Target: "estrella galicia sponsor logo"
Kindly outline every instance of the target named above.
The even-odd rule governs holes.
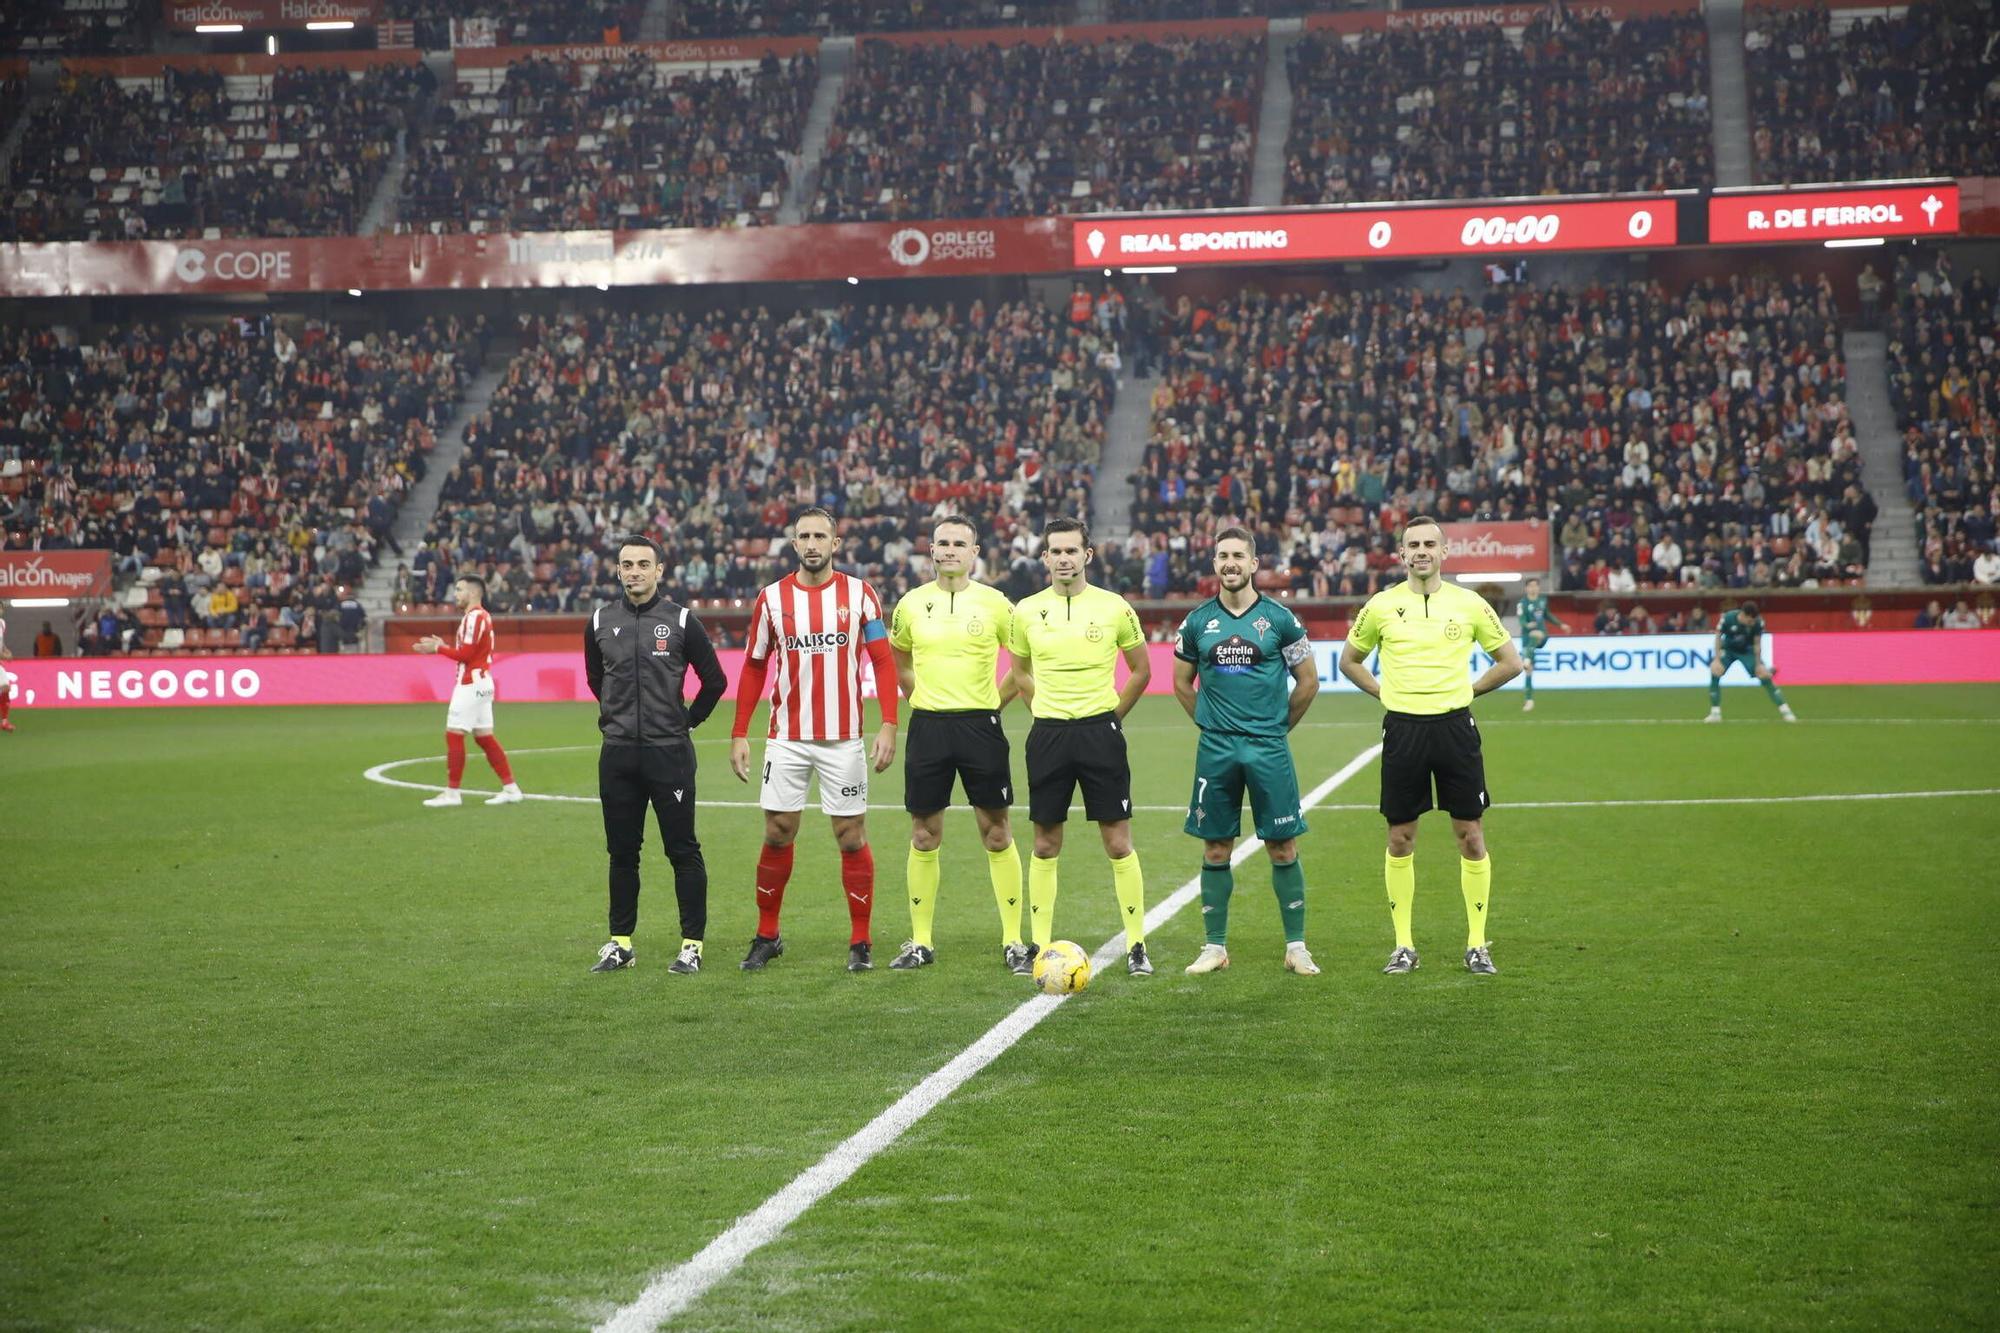
[[[1228,639],[1215,645],[1210,654],[1211,664],[1217,672],[1228,675],[1247,674],[1262,660],[1262,654],[1257,646],[1239,635],[1233,635]]]

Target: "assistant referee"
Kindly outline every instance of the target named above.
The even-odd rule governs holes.
[[[1447,546],[1436,519],[1419,515],[1405,523],[1398,552],[1410,578],[1371,597],[1352,625],[1339,662],[1344,676],[1385,705],[1380,809],[1388,824],[1385,879],[1397,941],[1384,973],[1409,973],[1420,966],[1411,928],[1415,878],[1413,850],[1419,816],[1440,805],[1450,815],[1460,854],[1461,886],[1468,918],[1467,970],[1476,974],[1495,973],[1485,930],[1492,876],[1481,821],[1489,804],[1480,739],[1469,705],[1473,698],[1501,687],[1523,670],[1520,655],[1491,606],[1473,591],[1442,581]],[[1494,664],[1475,681],[1469,680],[1468,661],[1474,644],[1493,656]],[[1367,668],[1367,657],[1380,648],[1380,679]]]
[[[1032,724],[1026,747],[1034,844],[1028,882],[1035,951],[1051,944],[1060,855],[1071,796],[1080,785],[1087,818],[1098,824],[1129,945],[1127,971],[1138,977],[1154,972],[1145,947],[1143,878],[1131,835],[1131,773],[1122,721],[1145,691],[1152,671],[1137,615],[1122,596],[1088,584],[1087,569],[1093,557],[1086,525],[1076,518],[1056,518],[1044,527],[1042,557],[1051,585],[1016,606],[1009,646],[1017,688],[1031,698]],[[1122,655],[1131,673],[1122,689],[1115,685],[1116,662]]]
[[[640,882],[639,865],[647,808],[652,806],[674,875],[683,939],[669,972],[688,975],[700,971],[707,905],[707,872],[695,830],[696,760],[689,732],[711,714],[725,692],[727,679],[701,621],[659,591],[665,552],[652,539],[636,536],[625,539],[617,549],[617,571],[625,596],[597,606],[584,632],[587,683],[600,704],[599,788],[609,861],[609,940],[591,971],[608,972],[632,966]],[[690,667],[698,674],[701,688],[691,704],[684,700],[685,675]]]
[[[936,962],[933,926],[940,881],[939,857],[945,812],[957,780],[975,812],[1000,919],[1003,964],[1017,975],[1030,975],[1032,962],[1021,933],[1022,868],[1008,818],[1012,797],[1010,747],[999,714],[1019,688],[1010,671],[1005,685],[997,683],[997,657],[1011,630],[1014,607],[1001,592],[970,578],[979,556],[978,529],[968,517],[939,518],[932,529],[930,554],[937,578],[902,597],[892,614],[888,641],[897,661],[899,680],[912,706],[904,764],[905,806],[912,819],[911,844],[905,870],[913,936],[889,966],[894,970],[913,970]]]

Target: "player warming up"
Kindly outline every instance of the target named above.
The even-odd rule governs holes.
[[[1761,684],[1785,721],[1796,723],[1797,719],[1775,681],[1773,670],[1761,660],[1761,642],[1765,627],[1757,603],[1745,600],[1738,608],[1723,613],[1718,623],[1714,642],[1708,689],[1710,707],[1704,721],[1712,724],[1721,720],[1722,681],[1730,665],[1740,662],[1747,673]]]
[[[1550,638],[1549,627],[1553,625],[1566,630],[1570,628],[1550,611],[1539,579],[1529,578],[1517,611],[1520,634],[1520,651],[1525,698],[1523,712],[1534,710],[1534,655]]]
[[[1005,684],[996,684],[998,655],[1012,628],[1013,606],[1001,592],[970,579],[979,556],[978,531],[972,520],[955,515],[937,520],[930,541],[936,579],[902,597],[891,616],[889,640],[911,709],[904,765],[905,806],[913,822],[906,874],[912,937],[891,963],[892,970],[913,970],[936,962],[933,927],[940,882],[939,853],[955,780],[961,782],[977,821],[999,917],[1003,964],[1017,975],[1032,975],[1031,957],[1021,935],[1022,868],[1011,830],[1010,747],[999,715],[1019,687],[1010,670]]]
[[[1129,945],[1128,973],[1146,977],[1154,972],[1145,945],[1144,881],[1131,836],[1130,767],[1122,722],[1150,683],[1150,664],[1137,616],[1122,596],[1088,584],[1087,570],[1094,554],[1084,522],[1074,518],[1056,518],[1044,527],[1042,557],[1051,585],[1018,604],[1009,641],[1016,691],[1031,699],[1032,723],[1026,745],[1034,845],[1028,880],[1034,951],[1053,943],[1059,860],[1071,796],[1081,785],[1087,819],[1098,823]],[[1122,654],[1131,672],[1122,690],[1115,685],[1115,665]]]
[[[444,655],[459,664],[447,716],[447,789],[422,803],[431,808],[458,807],[462,802],[460,789],[466,762],[466,735],[473,735],[503,787],[485,802],[490,806],[523,802],[524,794],[515,782],[507,755],[494,734],[494,684],[491,671],[495,641],[491,616],[485,608],[486,582],[476,574],[459,577],[452,586],[454,604],[464,613],[451,645],[431,634],[413,644],[414,651]]]
[[[752,610],[749,641],[739,685],[729,759],[736,776],[747,783],[751,767],[748,725],[770,679],[771,705],[759,800],[765,816],[764,840],[755,875],[759,925],[740,967],[758,971],[784,952],[779,916],[794,860],[794,845],[810,784],[817,775],[821,808],[831,818],[851,924],[848,971],[872,969],[870,930],[875,868],[866,833],[870,759],[877,773],[894,762],[897,729],[897,680],[877,595],[865,581],[832,568],[839,541],[831,512],[812,506],[797,515],[791,541],[799,571],[762,589]],[[883,720],[871,744],[863,750],[862,657],[870,661]]]
[[[1233,886],[1232,853],[1240,834],[1242,797],[1248,789],[1256,833],[1266,846],[1286,941],[1282,966],[1307,977],[1320,972],[1305,944],[1305,884],[1296,839],[1307,831],[1288,734],[1303,717],[1318,691],[1318,674],[1307,632],[1291,610],[1254,590],[1258,560],[1252,533],[1234,525],[1216,534],[1212,565],[1221,582],[1221,593],[1196,607],[1181,624],[1175,650],[1174,694],[1201,731],[1185,832],[1204,841],[1200,881],[1205,943],[1185,972],[1201,976],[1230,966],[1226,932]]]
[[[1344,676],[1384,705],[1380,811],[1388,823],[1385,878],[1396,942],[1384,973],[1399,974],[1417,970],[1420,961],[1412,937],[1412,908],[1415,885],[1414,848],[1418,817],[1439,805],[1449,813],[1459,849],[1462,893],[1468,918],[1467,970],[1476,974],[1495,973],[1485,930],[1491,892],[1491,866],[1483,836],[1483,813],[1490,806],[1479,734],[1469,705],[1473,698],[1500,688],[1522,670],[1520,656],[1493,609],[1474,592],[1443,581],[1444,537],[1436,519],[1419,516],[1407,521],[1398,550],[1410,578],[1371,597],[1352,626],[1339,661]],[[1494,656],[1494,664],[1475,681],[1468,681],[1468,659],[1474,643]],[[1367,658],[1380,648],[1379,679],[1368,670]]]

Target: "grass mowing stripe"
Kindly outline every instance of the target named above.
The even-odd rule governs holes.
[[[888,1147],[921,1118],[1017,1042],[1070,997],[1037,995],[1022,1003],[967,1048],[751,1212],[740,1218],[687,1262],[658,1275],[637,1298],[598,1327],[606,1333],[647,1333],[688,1308],[712,1287],[734,1272],[751,1254],[777,1238],[812,1205],[855,1174],[870,1159]],[[1382,748],[1379,742],[1368,747],[1306,795],[1300,808],[1311,809],[1378,757]],[[1146,913],[1147,931],[1156,930],[1197,896],[1201,881],[1197,875]],[[1124,953],[1122,930],[1092,954],[1093,971]],[[1254,835],[1238,844],[1230,864],[1240,865],[1264,845]]]

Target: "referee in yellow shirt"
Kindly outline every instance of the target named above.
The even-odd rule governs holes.
[[[1056,518],[1044,527],[1042,557],[1051,586],[1017,605],[1009,643],[1017,689],[1030,698],[1033,720],[1026,747],[1034,844],[1028,879],[1034,952],[1052,943],[1058,864],[1071,796],[1082,787],[1086,817],[1099,825],[1129,945],[1128,973],[1144,977],[1154,972],[1145,947],[1143,879],[1131,836],[1130,768],[1122,721],[1146,690],[1151,666],[1137,616],[1122,596],[1089,585],[1086,572],[1093,555],[1086,525],[1076,518]],[[1122,690],[1115,685],[1115,664],[1121,654],[1131,671]]]
[[[1420,515],[1406,522],[1398,552],[1410,578],[1371,597],[1351,627],[1339,662],[1344,676],[1385,705],[1380,809],[1388,824],[1385,878],[1397,943],[1383,972],[1405,974],[1420,966],[1411,927],[1415,877],[1413,852],[1418,817],[1439,805],[1450,815],[1460,854],[1461,887],[1468,918],[1467,970],[1476,974],[1495,973],[1485,931],[1492,875],[1481,822],[1489,803],[1480,739],[1469,705],[1472,699],[1503,686],[1524,669],[1519,653],[1491,606],[1473,591],[1442,581],[1446,547],[1439,523]],[[1468,659],[1474,644],[1492,654],[1495,663],[1475,681],[1468,681]],[[1380,680],[1367,669],[1367,657],[1380,648]]]
[[[1011,671],[1004,685],[997,683],[997,657],[1011,630],[1015,608],[1001,592],[970,579],[980,551],[977,528],[969,518],[949,516],[934,524],[930,549],[936,579],[901,598],[892,614],[889,638],[902,688],[912,707],[904,765],[905,805],[913,824],[906,873],[913,936],[889,966],[894,970],[913,970],[935,963],[933,924],[940,883],[939,850],[955,780],[960,782],[977,818],[999,914],[1004,964],[1017,975],[1031,975],[1031,957],[1021,935],[1022,867],[1012,837],[1010,751],[999,713],[1019,689]]]

